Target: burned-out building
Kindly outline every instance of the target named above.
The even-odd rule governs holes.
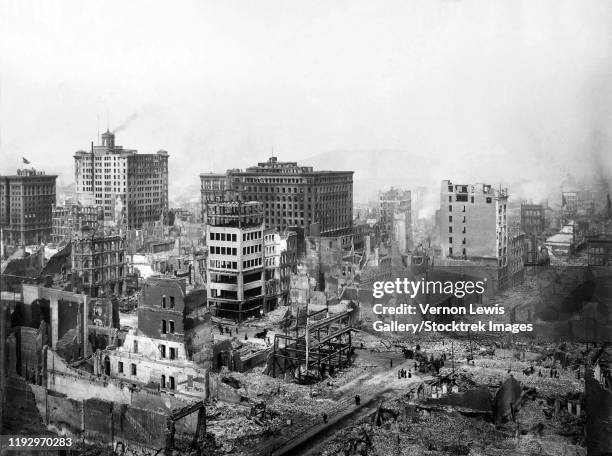
[[[378,196],[379,210],[379,224],[381,237],[382,241],[388,244],[392,239],[398,243],[400,251],[404,252],[412,248],[412,207],[411,192],[408,190],[402,190],[391,187],[389,190],[380,192]]]
[[[201,186],[200,190],[201,194],[201,219],[204,224],[206,224],[206,211],[208,202],[217,201],[223,201],[229,187],[227,174],[221,173],[202,173],[200,176]]]
[[[102,229],[84,228],[76,233],[71,242],[72,246],[71,259],[73,277],[84,292],[93,297],[112,294],[117,295],[124,294],[126,290],[125,283],[127,272],[127,262],[125,240],[125,235],[117,231]]]
[[[52,230],[52,209],[56,202],[56,175],[48,175],[31,167],[31,169],[18,169],[16,174],[0,176],[0,224],[3,234],[3,241],[11,245],[18,245],[37,244],[48,239]]]
[[[47,329],[43,331],[42,345],[47,345],[58,353],[69,362],[89,356],[97,348],[103,348],[115,342],[119,325],[119,310],[117,301],[109,298],[91,298],[85,294],[37,285],[23,284],[20,302],[15,306],[11,317],[13,326],[25,327],[38,330],[44,322]]]
[[[266,310],[271,310],[280,305],[288,305],[290,282],[290,275],[297,272],[297,236],[295,232],[289,231],[281,233],[273,229],[269,229],[264,232],[264,251],[265,273],[265,306]]]
[[[587,250],[588,266],[612,266],[612,234],[601,234],[599,235],[588,236],[586,239],[587,245]]]
[[[579,191],[566,191],[562,192],[562,206],[561,211],[563,216],[571,218],[578,216],[592,216],[595,212],[595,200],[593,192],[585,190],[581,190]]]
[[[258,316],[265,311],[264,303],[264,258],[265,254],[263,204],[256,202],[224,201],[222,202],[210,202],[207,206],[206,240],[208,247],[208,256],[206,264],[207,294],[207,301],[213,315],[239,321],[252,316]]]
[[[521,231],[529,235],[539,235],[543,233],[546,227],[545,222],[545,210],[543,204],[530,204],[523,202],[520,209]]]
[[[91,206],[83,206],[79,204],[72,204],[65,206],[60,206],[53,208],[52,215],[52,226],[51,239],[53,243],[60,244],[68,242],[72,239],[73,233],[83,228],[95,228],[99,222],[103,222],[99,208]]]
[[[184,319],[185,307],[185,282],[179,279],[159,276],[147,279],[139,297],[137,328],[131,330],[126,334],[122,344],[115,348],[99,352],[97,356],[97,368],[102,374],[132,383],[154,387],[168,392],[186,390],[191,390],[198,381],[199,376],[203,375],[190,358],[186,344]]]

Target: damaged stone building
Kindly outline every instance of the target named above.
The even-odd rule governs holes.
[[[297,236],[295,232],[289,231],[280,233],[274,229],[267,229],[264,233],[264,251],[265,273],[265,308],[271,310],[288,304],[291,274],[297,273]]]
[[[91,228],[95,228],[99,221],[104,222],[98,207],[90,206],[83,206],[79,204],[72,204],[65,206],[60,206],[53,208],[52,215],[52,228],[51,239],[54,244],[63,244],[69,242],[72,238],[74,232],[86,227]]]
[[[115,343],[119,327],[119,310],[117,300],[105,298],[91,298],[87,295],[38,285],[23,284],[20,300],[13,303],[10,310],[10,322],[13,329],[13,335],[9,337],[9,341],[14,338],[15,347],[9,350],[10,356],[15,362],[9,362],[10,369],[39,385],[42,378],[44,358],[42,354],[42,346],[48,346],[69,362],[87,357],[95,350]]]
[[[192,355],[185,341],[185,284],[184,280],[160,276],[147,279],[139,298],[137,328],[132,329],[125,335],[121,344],[115,348],[100,351],[96,354],[94,372],[132,383],[170,392],[175,391],[192,392],[205,389],[205,370],[201,370],[192,360]],[[211,349],[212,339],[206,341]]]
[[[522,201],[520,211],[521,230],[526,234],[540,236],[544,231],[546,226],[545,223],[545,212],[544,205],[540,204],[529,204]]]
[[[412,206],[411,192],[408,190],[402,190],[392,187],[388,190],[379,192],[378,198],[379,208],[379,224],[381,239],[388,246],[392,240],[398,244],[400,252],[405,252],[412,248]]]
[[[126,290],[125,282],[127,273],[127,263],[125,241],[125,236],[117,231],[102,229],[96,229],[85,227],[76,234],[71,241],[72,245],[71,255],[73,276],[78,280],[86,293],[90,296],[94,297],[111,294],[118,295],[124,294]]]

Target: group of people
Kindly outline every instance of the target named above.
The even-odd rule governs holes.
[[[219,333],[222,335],[224,334],[228,334],[231,338],[232,334],[232,329],[226,326],[225,327],[219,323],[218,326]],[[237,332],[237,327],[236,329],[236,334]]]
[[[412,376],[411,371],[406,371],[406,370],[402,368],[403,369],[398,370],[398,379],[405,378],[411,378]]]

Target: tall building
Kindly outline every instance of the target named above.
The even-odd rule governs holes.
[[[227,174],[217,173],[200,173],[201,187],[201,210],[202,215],[201,219],[204,224],[206,224],[206,211],[208,202],[219,201],[223,201],[225,198],[226,192],[228,188],[228,178]]]
[[[126,290],[127,260],[125,235],[114,232],[106,232],[100,229],[84,228],[72,237],[71,258],[73,274],[85,293],[92,297],[112,294],[116,295],[125,294]]]
[[[393,238],[400,244],[400,251],[412,248],[412,221],[411,192],[408,190],[400,190],[392,187],[387,191],[379,192],[379,223],[381,238],[382,242],[389,243]],[[406,237],[400,240],[398,236]]]
[[[496,258],[499,267],[508,265],[508,235],[507,208],[508,194],[507,189],[496,189],[490,185],[483,184],[465,185],[457,185],[448,180],[443,180],[441,187],[440,214],[440,240],[442,257],[462,259]]]
[[[213,315],[234,320],[239,322],[251,316],[259,316],[264,310],[264,232],[263,205],[258,202],[218,201],[207,203],[207,215],[206,237],[208,248],[208,257],[206,265],[207,293],[207,303]]]
[[[521,218],[521,230],[527,234],[534,235],[541,235],[545,228],[545,210],[543,204],[528,204],[523,202],[521,205],[521,210],[520,214]]]
[[[300,166],[295,162],[279,162],[276,157],[270,157],[267,162],[262,162],[245,170],[227,170],[228,189],[234,192],[241,201],[257,201],[262,203],[265,226],[283,231],[289,227],[299,227],[311,234],[315,230],[323,236],[333,236],[351,233],[353,216],[353,171],[315,171],[312,167]],[[202,186],[202,201],[206,200],[211,194]]]
[[[75,170],[76,192],[78,202],[85,206],[102,206],[105,221],[118,223],[124,221],[129,228],[140,229],[143,223],[161,220],[168,213],[168,153],[162,150],[152,154],[140,154],[135,150],[129,150],[115,144],[115,135],[108,130],[101,136],[102,144],[95,147],[92,142],[90,153],[80,150],[75,153]]]
[[[33,169],[19,169],[15,175],[0,176],[0,226],[3,230],[4,239],[10,244],[36,244],[47,239],[51,235],[52,227],[52,210],[56,202],[56,175],[47,175],[43,172]]]

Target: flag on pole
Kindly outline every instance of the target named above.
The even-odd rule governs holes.
[[[23,164],[30,164],[30,161],[24,157],[22,157]]]

